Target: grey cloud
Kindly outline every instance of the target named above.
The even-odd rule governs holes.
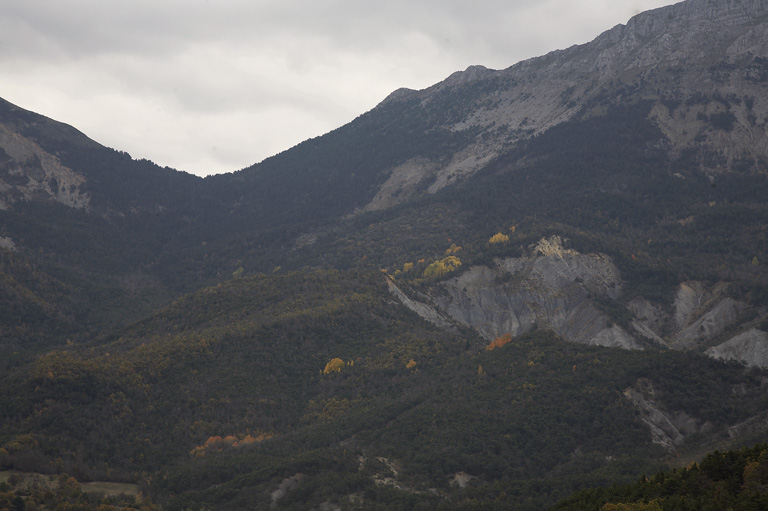
[[[475,0],[393,0],[389,2],[366,2],[357,0],[136,0],[129,2],[110,0],[0,0],[0,96],[28,108],[49,107],[55,99],[58,119],[77,126],[97,140],[165,165],[197,172],[235,170],[345,123],[373,106],[398,87],[424,88],[473,63],[501,69],[529,57],[589,40],[639,11],[665,4],[667,0]]]

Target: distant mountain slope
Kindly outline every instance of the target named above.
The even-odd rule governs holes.
[[[454,131],[478,134],[467,150],[456,154],[449,165],[443,166],[430,174],[432,192],[464,176],[473,174],[511,146],[570,120],[601,116],[607,107],[644,100],[654,102],[648,118],[663,131],[666,155],[672,162],[680,158],[680,153],[695,147],[698,154],[697,162],[708,175],[731,171],[737,166],[755,171],[758,161],[766,159],[768,144],[765,133],[767,57],[768,7],[757,1],[718,2],[710,0],[685,2],[643,13],[601,35],[592,42],[522,62],[502,71],[493,71],[474,66],[422,91],[398,91],[381,105],[418,99],[419,108],[426,112],[444,112],[439,125]],[[717,154],[722,158],[716,161],[706,153]]]
[[[189,174],[163,169],[147,161],[133,161],[128,154],[101,146],[74,128],[0,100],[0,184],[2,209],[7,209],[20,200],[38,200],[47,198],[76,209],[90,209],[93,213],[102,214],[106,211],[125,213],[134,208],[167,208],[174,204],[174,197],[189,195],[194,183],[202,180]]]
[[[758,436],[766,416],[763,373],[680,352],[633,352],[567,343],[543,329],[491,349],[486,341],[464,330],[448,333],[425,322],[393,300],[380,272],[304,272],[236,279],[186,296],[143,321],[88,345],[62,346],[6,378],[0,403],[7,419],[0,428],[6,453],[0,461],[23,470],[44,470],[51,465],[82,478],[141,478],[167,509],[251,509],[275,504],[278,509],[311,509],[325,502],[371,509],[412,509],[417,505],[441,509],[465,509],[473,501],[487,505],[496,500],[515,509],[541,509],[586,482],[631,481],[638,471],[654,469],[667,448],[679,457],[705,442],[717,442],[736,428]],[[648,429],[648,422],[679,436],[670,447]],[[279,500],[272,495],[285,481],[296,477]],[[32,432],[34,444],[17,437],[23,432]]]
[[[601,116],[611,105],[652,101],[647,117],[662,131],[658,141],[669,163],[683,162],[710,176],[736,170],[757,171],[759,161],[768,159],[768,139],[765,134],[766,95],[768,8],[759,1],[716,2],[709,0],[687,2],[643,13],[605,33],[592,42],[522,62],[500,72],[476,66],[454,74],[442,82],[422,91],[398,90],[373,110],[342,129],[349,146],[334,150],[338,163],[315,158],[312,165],[320,172],[342,176],[348,187],[368,171],[366,182],[375,188],[375,196],[364,206],[365,210],[382,209],[465,180],[516,145],[567,121]],[[275,167],[286,155],[242,172],[263,179],[277,179]],[[371,195],[369,190],[358,190],[353,196],[357,202],[346,204],[347,212]],[[328,147],[341,133],[335,133],[312,143]],[[382,146],[389,148],[384,156],[376,148]],[[391,137],[406,134],[408,139],[399,140]],[[318,190],[318,201],[328,190]]]
[[[686,281],[731,281],[734,298],[762,307],[768,249],[765,244],[768,143],[766,136],[768,58],[766,6],[759,1],[689,1],[641,14],[587,43],[495,71],[474,66],[422,91],[398,91],[353,122],[239,172],[200,179],[100,146],[75,129],[3,102],[1,111],[0,234],[21,256],[70,274],[110,283],[129,303],[137,289],[165,297],[230,277],[235,272],[270,272],[279,267],[395,268],[420,259],[435,259],[455,241],[464,246],[464,268],[488,262],[488,255],[515,256],[552,233],[570,239],[580,251],[604,253],[614,258],[626,290],[621,308],[636,297],[669,303],[677,286]],[[515,226],[520,229],[506,250],[489,251],[484,245],[491,235]]]
[[[0,466],[140,480],[169,509],[357,509],[474,509],[488,507],[539,509],[585,485],[631,480],[675,456],[690,459],[702,451],[767,439],[765,356],[768,322],[767,9],[763,1],[689,1],[641,14],[587,43],[495,71],[474,66],[422,91],[401,90],[345,126],[236,173],[201,179],[98,145],[73,128],[0,102],[0,372],[1,376]]]
[[[568,511],[598,509],[609,511],[628,509],[642,511],[685,509],[735,509],[754,511],[765,509],[768,505],[768,445],[758,444],[753,447],[743,448],[736,451],[714,451],[699,461],[674,471],[660,472],[650,477],[642,477],[637,483],[609,488],[593,488],[581,491],[550,509]]]

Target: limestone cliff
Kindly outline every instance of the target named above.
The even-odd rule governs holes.
[[[669,410],[657,398],[652,382],[646,379],[639,379],[635,385],[624,390],[623,394],[637,409],[643,421],[649,428],[653,442],[660,445],[670,452],[675,452],[677,447],[683,443],[687,436],[697,433],[705,433],[713,428],[711,424],[690,416],[682,411]]]
[[[683,157],[709,177],[725,172],[759,170],[759,161],[768,159],[768,4],[755,0],[690,0],[643,13],[605,32],[591,42],[518,63],[508,69],[495,71],[477,65],[453,74],[442,82],[422,91],[400,89],[384,100],[380,106],[400,101],[417,101],[424,112],[438,111],[449,96],[454,107],[442,126],[454,132],[477,133],[472,143],[438,159],[418,157],[389,171],[389,178],[365,210],[385,209],[422,193],[434,193],[444,187],[459,183],[517,144],[571,119],[602,115],[608,105],[640,101],[651,102],[649,119],[659,127],[665,139],[659,141],[672,161]],[[457,119],[455,111],[464,112]]]
[[[91,201],[89,193],[85,191],[86,178],[81,169],[73,169],[61,163],[61,150],[68,151],[91,150],[101,146],[70,126],[31,112],[0,99],[0,209],[8,209],[20,201],[53,200],[71,208],[88,209]]]
[[[613,324],[609,317],[596,306],[592,296],[617,297],[621,294],[621,280],[617,269],[609,257],[599,254],[581,254],[573,250],[563,248],[562,240],[557,236],[540,241],[529,257],[497,259],[493,267],[476,266],[458,276],[442,282],[425,299],[430,301],[429,305],[422,303],[417,309],[415,299],[404,303],[430,321],[436,322],[433,315],[424,314],[424,307],[440,312],[442,322],[450,320],[473,328],[488,340],[508,333],[517,336],[538,327],[550,328],[565,339],[582,343],[642,350],[647,344],[636,339],[619,325]]]
[[[493,266],[474,266],[456,276],[433,285],[428,292],[409,297],[391,281],[390,288],[400,301],[426,319],[444,328],[453,323],[471,327],[488,340],[507,334],[517,336],[538,328],[549,328],[567,340],[580,343],[632,349],[654,348],[703,351],[730,328],[740,325],[741,314],[748,310],[750,306],[727,295],[727,284],[719,283],[709,287],[699,282],[685,282],[680,284],[670,307],[637,297],[627,303],[623,301],[621,276],[610,257],[604,254],[582,254],[566,248],[560,236],[552,236],[531,247],[527,257],[495,259]],[[711,357],[739,360],[748,364],[768,367],[768,334],[753,329],[705,352]],[[612,317],[622,310],[626,311],[622,317]],[[605,303],[614,304],[607,312]]]
[[[19,200],[50,199],[73,208],[87,208],[90,200],[88,194],[82,191],[82,186],[85,182],[85,177],[62,164],[56,156],[45,151],[34,141],[19,134],[0,124],[0,209],[8,209]]]
[[[720,359],[727,360],[735,360],[751,366],[768,367],[768,333],[754,328],[733,337],[725,342],[711,348],[706,351],[707,355]]]

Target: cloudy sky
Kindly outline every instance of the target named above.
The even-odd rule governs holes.
[[[0,0],[0,97],[19,106],[72,125],[100,143],[170,167],[201,175],[235,171],[342,125],[369,110],[396,88],[423,89],[472,64],[501,69],[525,59],[587,41],[642,11],[674,3],[670,0],[388,0],[119,0]]]

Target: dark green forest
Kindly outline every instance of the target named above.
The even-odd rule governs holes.
[[[395,509],[430,508],[471,509],[492,504],[535,510],[587,484],[599,485],[634,480],[639,471],[657,471],[665,456],[621,393],[640,380],[649,380],[667,404],[718,427],[743,421],[768,406],[762,389],[765,373],[682,352],[633,352],[572,344],[544,330],[517,339],[489,352],[484,341],[468,331],[443,332],[401,306],[394,306],[379,272],[316,271],[241,278],[188,295],[133,326],[89,344],[58,349],[38,358],[4,393],[1,404],[7,415],[4,464],[20,470],[71,474],[81,480],[144,480],[166,509],[250,508],[269,505],[273,486],[301,473],[299,489],[279,501],[278,509],[311,509],[327,500],[350,504],[358,494],[368,508]],[[466,473],[471,483],[463,489],[450,483],[457,473]],[[344,361],[339,371],[323,371],[335,357]],[[744,389],[734,398],[731,388]]]
[[[79,209],[23,187],[37,178],[58,191],[59,181],[46,175],[39,156],[22,161],[0,146],[0,510],[286,510],[751,510],[767,508],[768,368],[707,357],[707,350],[747,332],[759,340],[768,330],[768,166],[762,154],[766,121],[761,97],[732,93],[734,82],[755,89],[766,82],[765,58],[752,54],[724,59],[721,49],[706,49],[704,60],[630,69],[603,81],[596,73],[575,73],[566,85],[544,80],[546,66],[570,55],[589,60],[590,45],[583,45],[476,79],[451,81],[391,98],[344,126],[235,173],[200,178],[102,146],[73,128],[0,100],[0,128],[79,175],[87,205]],[[492,336],[449,313],[470,298],[459,278],[484,269],[495,292],[516,292],[537,317],[518,335],[507,329]],[[540,302],[522,272],[493,272],[503,263],[536,269],[537,244],[555,236],[568,254],[594,255],[618,274],[607,292],[567,273],[541,276],[569,283]],[[562,116],[543,130],[535,119],[464,122],[532,100],[530,85],[566,87],[554,100]],[[594,338],[578,344],[554,327],[581,304],[595,323],[626,332],[643,350],[601,346]],[[395,191],[387,208],[367,208],[398,167],[416,162],[436,170]],[[430,191],[441,170],[492,146],[494,154],[476,169],[458,168],[450,185]],[[476,292],[481,327],[500,306],[487,287]],[[691,133],[686,146],[670,135],[669,122],[684,122]],[[676,335],[695,326],[697,343],[676,343]],[[637,324],[656,322],[656,339],[642,336]],[[739,132],[757,141],[739,155]],[[455,283],[457,302],[432,300],[449,294]],[[733,304],[723,320],[716,303]],[[413,303],[435,305],[432,317]]]
[[[463,185],[389,210],[331,221],[317,215],[312,199],[280,211],[281,218],[245,223],[251,214],[230,212],[225,220],[198,216],[223,198],[213,181],[198,212],[183,200],[137,193],[135,200],[164,204],[126,216],[71,211],[61,206],[31,204],[1,213],[6,231],[33,251],[3,253],[4,368],[2,467],[100,480],[138,482],[162,509],[249,509],[274,505],[279,509],[313,509],[327,502],[351,509],[541,509],[583,487],[634,482],[640,473],[655,473],[668,463],[670,454],[654,443],[637,410],[621,394],[641,380],[649,380],[668,406],[712,425],[712,431],[722,431],[765,410],[764,372],[679,351],[632,352],[571,344],[544,329],[516,339],[500,349],[485,351],[486,342],[470,329],[441,330],[396,304],[385,282],[409,261],[412,269],[394,277],[417,292],[430,289],[425,269],[457,244],[463,269],[502,257],[518,257],[545,235],[562,234],[580,251],[609,253],[627,283],[623,297],[601,305],[620,324],[626,324],[624,305],[635,295],[666,303],[682,280],[732,281],[731,294],[757,307],[766,306],[765,277],[766,245],[765,176],[724,175],[715,181],[671,178],[661,155],[631,152],[659,135],[646,121],[648,104],[612,109],[604,118],[584,120],[536,137]],[[299,194],[316,186],[287,172],[292,160],[278,158],[258,169]],[[732,445],[720,432],[692,440],[690,453],[683,445],[677,456],[694,457],[706,446]],[[201,187],[209,182],[168,174],[173,190]],[[310,245],[295,247],[288,241],[311,228],[319,233]],[[509,232],[510,243],[488,244],[495,232]],[[523,154],[540,154],[534,167],[517,164]],[[343,362],[340,372],[323,373],[334,358]],[[271,495],[284,484],[292,489],[275,501]],[[584,144],[584,138],[600,138],[600,146]],[[115,190],[123,178],[117,170],[113,177]],[[107,150],[102,158],[124,158]],[[244,202],[260,204],[256,194]]]
[[[652,476],[643,475],[636,483],[584,490],[558,503],[552,510],[659,510],[668,511],[693,509],[708,510],[732,509],[741,511],[765,509],[768,504],[766,485],[768,481],[768,450],[767,444],[758,444],[752,447],[726,452],[714,451],[699,462],[693,462],[687,466],[673,471],[660,472]]]

